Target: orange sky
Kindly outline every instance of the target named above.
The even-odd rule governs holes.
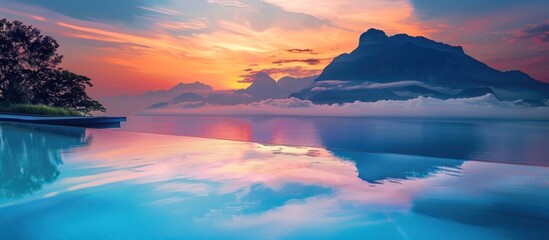
[[[382,29],[389,34],[403,33],[432,37],[436,40],[464,46],[469,54],[504,70],[516,68],[526,70],[536,78],[549,81],[544,70],[535,70],[548,61],[546,53],[549,45],[543,39],[536,44],[528,44],[521,40],[514,40],[508,36],[520,35],[520,29],[535,26],[522,16],[508,16],[514,29],[508,29],[500,38],[507,41],[496,42],[497,46],[485,47],[496,41],[494,36],[486,37],[486,30],[494,28],[493,20],[487,23],[481,18],[460,21],[450,18],[443,19],[421,16],[413,3],[407,0],[386,1],[370,0],[329,1],[325,0],[269,0],[265,1],[211,0],[165,1],[121,1],[136,4],[125,6],[129,17],[105,16],[105,9],[95,8],[80,9],[78,5],[48,5],[35,0],[14,1],[10,0],[0,0],[0,18],[16,19],[38,27],[58,40],[61,46],[59,51],[65,56],[63,66],[71,71],[91,77],[95,86],[91,91],[92,96],[135,94],[151,89],[169,88],[179,82],[201,81],[218,89],[245,88],[249,83],[238,83],[246,73],[268,69],[275,79],[285,75],[306,76],[317,74],[336,56],[355,48],[360,34],[371,27]],[[91,4],[86,0],[81,5]],[[457,29],[462,33],[456,37]],[[524,55],[524,50],[532,53]]]

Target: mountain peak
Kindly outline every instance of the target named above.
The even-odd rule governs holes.
[[[170,89],[169,90],[169,91],[174,92],[181,92],[200,91],[212,91],[213,89],[211,86],[204,84],[198,81],[193,82],[195,83],[183,83],[181,82],[176,85]]]
[[[281,98],[288,97],[289,93],[279,87],[276,81],[265,72],[262,71],[254,74],[251,78],[252,84],[248,88],[236,91],[238,93],[243,94],[247,94],[251,96],[256,100],[261,100],[269,98]]]
[[[272,82],[276,83],[276,81],[265,72],[262,71],[257,73],[251,78],[253,79],[253,83],[272,83]]]
[[[369,29],[369,30],[364,33],[360,36],[359,45],[370,45],[379,43],[388,40],[388,36],[386,35],[384,31],[378,29],[372,28]]]
[[[401,34],[397,34],[391,37],[390,38],[392,42],[399,45],[403,45],[407,43],[411,43],[420,47],[429,48],[434,49],[438,51],[450,52],[455,54],[461,56],[465,55],[463,48],[460,46],[453,46],[442,42],[438,42],[427,38],[422,36],[411,36],[407,34]]]
[[[491,93],[488,88],[492,89],[502,100],[510,100],[525,99],[535,101],[546,99],[549,94],[549,84],[540,82],[521,72],[517,71],[503,72],[496,70],[466,54],[461,46],[455,46],[433,40],[420,36],[411,36],[407,34],[399,34],[389,37],[381,30],[371,29],[360,36],[360,45],[350,53],[345,53],[335,58],[314,81],[318,83],[327,80],[347,81],[350,87],[373,83],[398,83],[404,81],[414,81],[426,85],[456,90],[474,89],[463,94],[469,96]],[[300,96],[310,99],[318,95],[331,101],[341,96],[348,101],[373,99],[374,94],[371,89],[363,89],[352,92],[343,92],[337,87],[328,86],[324,88],[333,90],[318,92],[309,90],[300,92]],[[401,96],[410,97],[409,91],[416,95],[427,96],[433,92],[412,90],[408,89],[400,90]],[[394,96],[381,94],[379,99],[394,99]],[[520,86],[522,92],[518,92],[516,86]],[[368,99],[362,95],[371,95]]]

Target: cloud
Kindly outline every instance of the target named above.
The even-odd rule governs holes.
[[[313,87],[311,90],[311,92],[318,92],[328,90],[328,88],[324,87],[320,87],[316,86],[318,87]]]
[[[317,54],[319,54],[314,51],[315,50],[309,49],[298,49],[296,48],[292,49],[286,49],[285,51],[292,53],[306,53],[315,55]]]
[[[249,22],[251,28],[258,31],[262,31],[272,27],[278,27],[290,30],[298,30],[304,28],[317,28],[323,26],[331,26],[330,21],[318,18],[312,15],[297,12],[287,11],[280,7],[279,6],[262,1],[252,0],[243,0],[239,2],[249,5],[252,9],[243,14],[244,18]]]
[[[449,89],[444,87],[436,86],[432,86],[423,82],[415,81],[402,81],[383,83],[365,82],[358,84],[354,82],[350,81],[327,80],[325,81],[320,81],[315,83],[316,87],[312,89],[312,91],[335,90],[346,90],[369,89],[377,89],[394,88],[398,88],[412,86],[418,86],[443,93],[450,94],[457,94],[462,91],[459,89]]]
[[[46,1],[40,0],[11,0],[9,1],[20,3],[28,4],[43,7],[66,16],[82,20],[105,20],[109,22],[120,22],[129,24],[135,20],[137,16],[145,14],[147,11],[140,6],[146,6],[146,1],[142,0],[80,0],[76,1],[72,0],[50,0]]]
[[[179,11],[171,9],[160,7],[152,7],[140,6],[139,8],[153,12],[165,15],[174,16],[181,15],[183,14]]]
[[[209,3],[213,3],[218,4],[229,7],[231,7],[246,8],[250,6],[248,5],[247,5],[237,0],[208,0]]]
[[[316,82],[317,85],[336,85],[352,83],[352,81],[335,80],[324,80]]]
[[[305,28],[317,28],[323,26],[331,26],[330,21],[307,14],[298,12],[287,11],[277,5],[257,0],[185,0],[173,1],[161,0],[157,1],[143,0],[52,0],[48,1],[36,0],[5,0],[13,2],[42,7],[63,15],[80,20],[111,23],[113,22],[122,23],[126,26],[154,29],[160,23],[171,23],[171,28],[178,23],[191,19],[208,19],[211,23],[209,31],[213,31],[219,26],[215,23],[225,21],[232,22],[244,25],[255,31],[259,32],[276,27],[291,30],[299,30]],[[204,25],[199,25],[201,29],[205,29]]]
[[[531,107],[519,101],[509,102],[498,101],[493,95],[489,94],[484,96],[472,98],[443,100],[426,97],[419,97],[411,100],[401,101],[357,102],[338,105],[317,105],[307,100],[302,100],[294,98],[280,99],[271,99],[249,104],[223,107],[217,106],[211,106],[189,110],[177,108],[166,108],[141,112],[145,115],[276,115],[299,116],[351,116],[374,117],[414,117],[447,118],[478,118],[501,119],[549,119],[549,101],[542,107]]]
[[[413,86],[415,85],[427,87],[427,85],[421,82],[417,81],[398,81],[400,82],[381,83],[371,83],[364,87],[366,87],[370,89],[376,89],[389,88],[400,87]]]
[[[515,7],[521,7],[525,5],[543,5],[547,6],[547,1],[543,0],[531,0],[526,3],[522,1],[510,0],[489,0],[479,1],[473,0],[451,1],[414,0],[410,0],[417,15],[424,19],[439,18],[446,18],[450,16],[457,16],[461,17],[472,16],[481,16],[484,14],[490,13],[507,9],[511,9]]]
[[[358,84],[352,81],[330,80],[326,80],[322,81],[314,82],[314,87],[310,90],[316,92],[320,91],[331,90],[339,90],[343,91],[347,90],[370,89],[398,88],[412,86],[417,86],[447,94],[457,94],[463,90],[459,89],[451,89],[443,87],[430,85],[423,82],[407,80],[408,81],[402,81],[383,83],[367,82],[363,82]]]
[[[545,24],[542,24],[531,27],[524,30],[522,32],[520,35],[521,38],[528,39],[538,42],[549,43],[549,23]]]
[[[319,196],[306,199],[302,201],[295,200],[286,202],[283,206],[258,213],[259,214],[238,215],[234,216],[228,221],[223,222],[223,226],[232,229],[263,229],[264,235],[269,237],[278,239],[303,230],[308,229],[313,231],[319,228],[327,228],[347,224],[358,220],[360,216],[355,212],[353,213],[341,214],[342,210],[334,197]]]
[[[324,59],[310,58],[308,59],[296,59],[278,60],[273,62],[273,64],[277,64],[294,63],[305,63],[309,65],[317,65],[321,63],[323,61],[328,60],[330,59]]]
[[[288,11],[276,5],[262,1],[254,0],[187,0],[185,1],[174,1],[164,4],[156,4],[164,9],[181,9],[180,11],[188,17],[194,18],[207,17],[212,24],[212,29],[216,28],[216,22],[231,22],[243,25],[257,32],[262,32],[271,28],[280,28],[288,30],[300,30],[306,28],[316,28],[324,26],[331,26],[330,20],[321,19],[312,15],[298,12]]]
[[[186,19],[170,21],[159,21],[155,24],[163,29],[175,31],[175,33],[179,33],[183,34],[187,32],[187,33],[200,32],[200,30],[204,30],[208,28],[209,26],[209,21],[205,18],[199,18],[195,19]]]
[[[308,108],[316,106],[311,102],[306,100],[301,100],[294,98],[289,98],[287,99],[268,99],[263,101],[251,103],[247,105],[248,107],[257,108],[265,107],[265,106],[277,108]]]

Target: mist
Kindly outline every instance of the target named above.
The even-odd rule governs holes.
[[[543,106],[532,106],[522,101],[500,101],[490,93],[481,97],[443,100],[427,97],[419,97],[414,99],[402,101],[385,100],[374,102],[358,102],[328,105],[317,105],[307,100],[301,100],[296,98],[278,99],[270,99],[254,103],[229,106],[206,105],[199,107],[192,103],[175,104],[161,109],[151,109],[140,112],[136,115],[152,115],[173,116],[196,115],[221,115],[244,116],[343,116],[370,117],[398,117],[445,118],[504,119],[549,120],[549,104],[547,100]]]

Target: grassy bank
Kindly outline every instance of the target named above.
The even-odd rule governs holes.
[[[35,115],[54,116],[82,116],[82,114],[78,112],[61,108],[45,106],[43,105],[17,104],[0,104],[0,113],[27,114]]]

